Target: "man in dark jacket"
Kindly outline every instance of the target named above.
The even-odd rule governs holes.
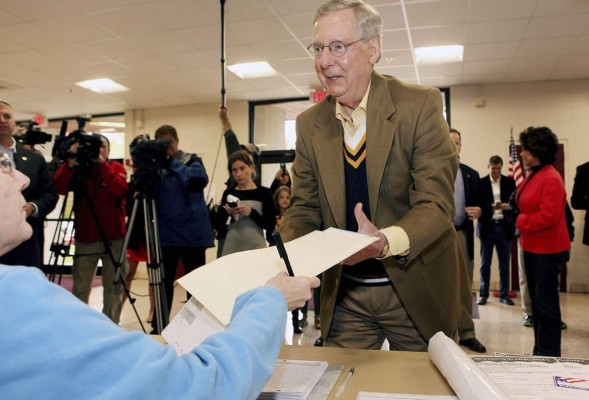
[[[509,298],[509,264],[511,245],[515,230],[515,223],[508,205],[510,196],[515,191],[515,181],[511,178],[501,174],[503,160],[497,155],[490,157],[488,166],[490,174],[481,179],[482,199],[482,215],[477,226],[477,234],[481,242],[480,292],[478,304],[485,305],[489,296],[490,272],[494,247],[496,250],[499,262],[500,289],[499,298],[501,303],[512,306],[514,302]]]
[[[481,216],[480,183],[480,178],[478,172],[463,163],[460,163],[455,182],[455,188],[454,199],[456,211],[454,221],[455,228],[457,232],[459,245],[467,268],[469,287],[472,291],[474,260],[474,225],[473,221]],[[481,353],[486,352],[486,348],[476,337],[474,323],[472,319],[472,301],[468,301],[463,307],[462,315],[459,330],[459,344],[473,351]],[[461,149],[461,133],[457,130],[451,127],[450,135],[460,154]]]
[[[26,202],[23,208],[27,216],[27,222],[33,227],[33,235],[14,249],[0,257],[0,264],[34,266],[39,268],[43,266],[44,221],[47,215],[54,209],[58,199],[58,194],[51,181],[45,160],[41,155],[26,149],[20,144],[16,142],[12,136],[16,128],[13,108],[7,103],[0,100],[0,149],[7,153],[16,169],[26,175],[30,180],[29,186],[22,192]]]
[[[583,237],[583,244],[589,245],[589,162],[588,162],[577,167],[577,169],[571,200],[571,204],[574,209],[584,210],[588,211],[585,216],[585,223]]]

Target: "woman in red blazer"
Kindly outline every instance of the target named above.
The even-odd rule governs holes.
[[[521,246],[524,251],[524,265],[532,302],[535,343],[532,354],[542,356],[561,356],[561,317],[559,301],[558,276],[565,254],[570,248],[570,241],[565,216],[566,193],[562,177],[552,165],[555,161],[558,147],[558,139],[550,129],[545,127],[535,128],[531,127],[520,133],[521,155],[524,166],[530,171],[515,196],[520,213],[517,218],[516,224],[520,234]]]

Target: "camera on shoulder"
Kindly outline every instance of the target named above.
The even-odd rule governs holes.
[[[25,132],[22,134],[14,135],[14,139],[19,143],[32,146],[37,145],[41,145],[46,143],[51,142],[52,138],[51,134],[41,131],[39,127],[37,127],[38,123],[34,121],[30,121],[28,125]]]

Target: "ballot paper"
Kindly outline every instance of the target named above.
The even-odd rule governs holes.
[[[439,332],[430,339],[428,351],[430,358],[461,400],[503,400],[507,399],[518,400],[572,400],[589,398],[589,360],[572,358],[539,357],[527,356],[482,356],[470,357],[442,332]]]
[[[177,281],[224,325],[228,325],[236,298],[241,294],[249,290],[263,285],[271,278],[280,272],[286,272],[286,267],[275,246],[261,249],[239,252],[222,257],[195,270]],[[284,244],[291,263],[295,276],[316,276],[376,241],[375,237],[332,228],[322,231],[316,231]]]
[[[328,363],[324,361],[291,360],[279,359],[276,363],[272,376],[263,389],[258,399],[263,400],[278,400],[282,399],[289,400],[303,400],[307,399],[328,367]]]
[[[224,331],[225,327],[211,314],[192,296],[179,312],[175,316],[166,327],[162,333],[162,335],[168,344],[173,347],[180,356],[190,352],[202,342],[206,338],[216,333]]]
[[[515,356],[478,356],[473,358],[477,366],[482,370],[492,379],[499,384],[504,391],[514,400],[566,400],[589,399],[589,360],[572,358],[537,357]]]

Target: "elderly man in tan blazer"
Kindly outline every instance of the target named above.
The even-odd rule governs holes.
[[[379,75],[372,70],[380,57],[380,39],[381,19],[376,10],[359,0],[331,0],[318,9],[314,17],[313,42],[308,49],[314,58],[316,73],[330,96],[302,114],[297,119],[296,157],[292,173],[293,183],[292,206],[280,231],[286,241],[320,228],[334,227],[378,236],[377,242],[324,273],[321,303],[322,338],[327,346],[380,349],[386,339],[391,350],[426,351],[428,339],[439,330],[455,339],[461,314],[461,304],[469,295],[464,262],[460,256],[453,220],[454,209],[453,190],[458,161],[456,149],[450,139],[448,127],[442,115],[442,99],[438,90],[421,86],[405,84],[391,77]]]

